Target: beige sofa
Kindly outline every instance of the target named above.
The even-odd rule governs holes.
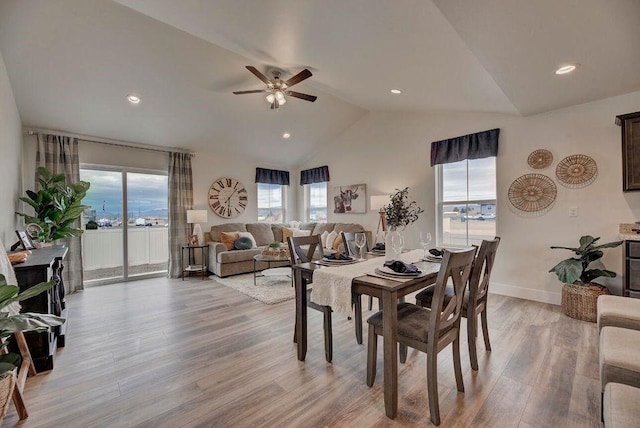
[[[283,242],[282,228],[287,226],[281,224],[259,223],[226,223],[212,226],[209,232],[205,232],[205,242],[209,244],[209,270],[214,274],[220,277],[224,277],[237,274],[253,272],[254,266],[253,256],[261,253],[264,248],[273,242]],[[321,235],[325,230],[329,232],[365,232],[367,236],[367,242],[370,242],[372,234],[364,229],[360,224],[350,223],[302,223],[298,229],[311,231],[311,235]],[[220,232],[251,232],[256,242],[258,248],[243,250],[228,250],[225,244],[221,243]],[[259,270],[266,269],[269,264],[257,262],[255,267]],[[272,262],[270,267],[287,266],[288,262]]]

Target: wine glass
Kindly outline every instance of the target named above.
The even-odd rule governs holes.
[[[423,258],[427,259],[427,253],[428,247],[432,239],[431,233],[429,232],[420,232],[420,238],[419,236],[420,241],[420,245],[422,246],[424,252],[423,257]]]
[[[359,261],[363,261],[364,259],[362,254],[362,250],[363,248],[366,244],[366,237],[365,233],[359,232],[355,234],[355,238],[354,242],[356,246],[358,249]]]
[[[398,233],[394,233],[391,237],[391,244],[394,254],[398,256],[398,260],[399,259],[401,254],[404,246],[404,237],[403,235]]]

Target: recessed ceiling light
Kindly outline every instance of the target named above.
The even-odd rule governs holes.
[[[282,137],[285,139],[289,139],[291,135],[289,134],[291,133],[284,133]]]
[[[402,90],[398,89],[391,89],[390,92],[394,94],[402,94]]]
[[[126,97],[129,102],[133,104],[138,104],[141,102],[141,98],[139,96],[132,94],[128,94]]]
[[[570,65],[566,65],[559,68],[555,71],[555,74],[560,75],[566,74],[570,73],[576,69],[577,65],[578,64],[568,64]]]

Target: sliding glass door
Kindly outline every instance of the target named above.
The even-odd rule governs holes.
[[[137,278],[157,274],[166,274],[168,265],[168,220],[167,175],[154,172],[145,172],[94,166],[83,166],[80,171],[81,179],[91,183],[91,187],[82,203],[89,206],[82,217],[83,263],[85,285],[95,285]]]

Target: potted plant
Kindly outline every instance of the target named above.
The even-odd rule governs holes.
[[[36,211],[34,215],[23,213],[16,213],[24,218],[27,224],[35,223],[41,228],[34,237],[41,242],[48,243],[59,239],[82,235],[83,230],[73,227],[73,223],[79,218],[86,206],[81,203],[91,183],[81,181],[74,183],[66,183],[64,174],[54,174],[43,167],[39,167],[38,172],[41,189],[36,192],[30,190],[26,191],[27,196],[19,199],[31,206]]]
[[[408,186],[403,189],[396,189],[396,193],[390,196],[390,203],[382,208],[385,213],[387,226],[390,231],[385,238],[386,260],[400,260],[400,255],[404,246],[404,238],[400,230],[404,230],[409,225],[418,220],[418,215],[424,211],[417,205],[416,201],[409,201]]]
[[[587,235],[580,238],[580,246],[576,248],[555,246],[550,247],[554,249],[565,249],[573,252],[574,256],[560,262],[548,272],[554,272],[563,283],[561,307],[564,313],[570,317],[592,322],[595,322],[597,317],[596,304],[598,296],[605,294],[610,294],[606,286],[593,282],[596,278],[603,277],[611,278],[615,277],[616,273],[605,269],[595,268],[590,269],[589,266],[603,256],[603,249],[616,247],[622,244],[622,241],[618,241],[597,245],[598,238]]]
[[[28,331],[43,330],[50,327],[62,325],[66,319],[52,315],[35,313],[18,313],[13,303],[22,301],[38,295],[54,286],[54,281],[40,283],[19,294],[19,286],[8,284],[4,275],[0,274],[0,351],[4,351],[8,343],[7,339],[14,333]],[[15,384],[16,372],[22,361],[21,355],[11,352],[0,355],[0,390],[3,394],[0,398],[0,422],[4,416]]]

